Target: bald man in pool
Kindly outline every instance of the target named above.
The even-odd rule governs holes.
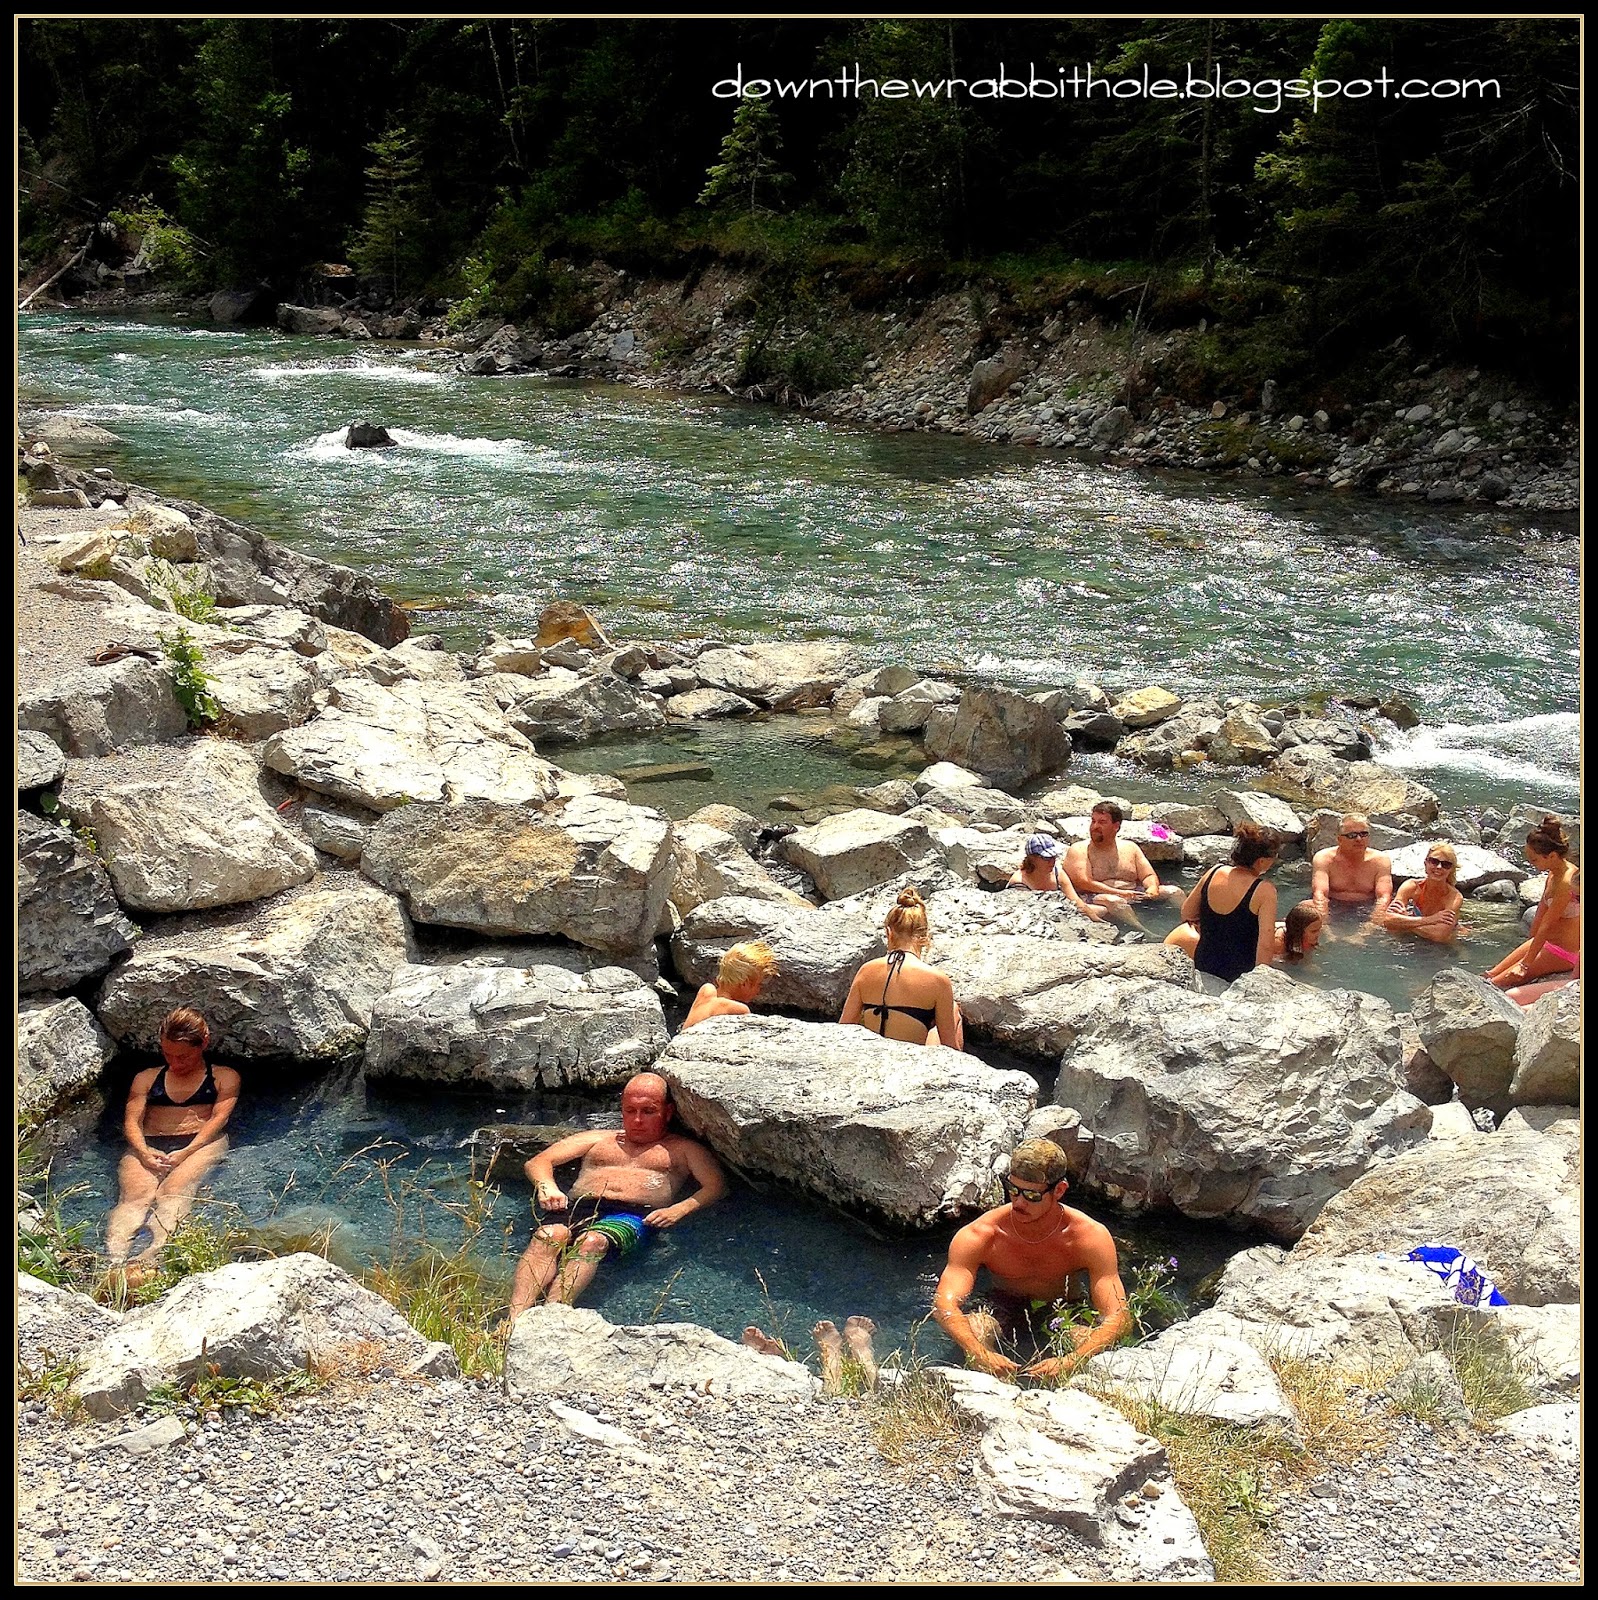
[[[607,1254],[629,1255],[655,1229],[668,1228],[714,1203],[725,1193],[725,1179],[713,1155],[696,1140],[668,1131],[675,1111],[665,1079],[653,1073],[639,1073],[628,1082],[621,1095],[622,1129],[588,1131],[565,1138],[525,1163],[536,1206],[544,1215],[515,1271],[508,1322],[537,1302],[573,1304],[590,1283]],[[568,1196],[555,1181],[555,1169],[579,1159],[582,1164]],[[676,1196],[691,1182],[698,1187],[680,1201]]]

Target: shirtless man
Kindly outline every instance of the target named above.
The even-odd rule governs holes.
[[[763,941],[751,941],[732,946],[721,958],[715,982],[701,985],[683,1026],[686,1030],[714,1016],[750,1014],[751,1004],[758,996],[764,984],[777,970],[773,950]]]
[[[1009,878],[1007,887],[1021,888],[1040,893],[1058,891],[1094,921],[1105,921],[1108,915],[1105,911],[1084,901],[1064,869],[1062,860],[1063,848],[1057,839],[1047,834],[1035,834],[1028,838],[1020,868]]]
[[[667,1229],[722,1197],[726,1184],[715,1158],[698,1141],[666,1131],[674,1113],[665,1080],[654,1073],[640,1073],[628,1081],[621,1098],[623,1130],[588,1131],[565,1138],[525,1163],[537,1206],[566,1222],[548,1221],[538,1228],[516,1269],[509,1311],[510,1322],[543,1297],[547,1303],[572,1304],[591,1281],[612,1246],[621,1256],[630,1253],[652,1229]],[[555,1168],[580,1159],[582,1164],[569,1196],[555,1183]],[[697,1184],[695,1192],[680,1200],[673,1198],[691,1180]]]
[[[1327,915],[1331,902],[1356,903],[1374,899],[1372,919],[1380,919],[1393,897],[1391,862],[1388,855],[1369,850],[1370,826],[1366,817],[1349,813],[1340,819],[1337,845],[1318,851],[1313,858],[1312,897],[1323,917]]]
[[[1002,1377],[1063,1378],[1090,1356],[1116,1343],[1133,1326],[1125,1290],[1120,1280],[1115,1246],[1107,1228],[1062,1203],[1067,1184],[1065,1155],[1052,1141],[1032,1138],[1014,1149],[1005,1186],[1010,1202],[988,1212],[956,1233],[934,1297],[934,1316],[975,1368]],[[1075,1352],[1054,1358],[1040,1354],[1048,1345],[1048,1320],[1053,1303],[1067,1296],[1074,1274],[1087,1273],[1091,1302],[1100,1315],[1096,1326],[1071,1329]],[[990,1274],[989,1310],[966,1314],[962,1305],[974,1290],[979,1267]],[[1028,1341],[1038,1356],[1024,1367],[999,1350],[1001,1340],[1014,1344]]]
[[[1102,800],[1091,811],[1088,840],[1071,845],[1065,856],[1065,870],[1079,892],[1090,902],[1108,906],[1129,906],[1169,897],[1182,898],[1183,890],[1175,885],[1162,885],[1157,873],[1137,845],[1117,838],[1125,815],[1116,803]]]

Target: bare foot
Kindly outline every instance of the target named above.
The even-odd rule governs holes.
[[[742,1332],[741,1343],[760,1352],[786,1358],[786,1351],[779,1341],[763,1332],[760,1328],[754,1325],[748,1325]]]
[[[827,1395],[839,1395],[842,1391],[842,1340],[834,1323],[829,1320],[821,1320],[813,1327],[812,1333],[821,1361],[823,1389]]]
[[[875,1323],[868,1317],[856,1315],[847,1319],[843,1336],[851,1355],[860,1368],[866,1388],[874,1388],[877,1382],[878,1372],[872,1341],[872,1337],[877,1330]]]

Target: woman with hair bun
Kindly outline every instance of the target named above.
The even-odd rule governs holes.
[[[1380,926],[1393,933],[1412,934],[1432,942],[1448,942],[1458,931],[1458,916],[1464,898],[1456,885],[1458,868],[1457,853],[1451,843],[1441,841],[1428,846],[1424,860],[1424,878],[1407,880],[1385,910],[1376,917]]]
[[[1248,822],[1236,828],[1229,863],[1207,871],[1181,905],[1183,920],[1198,927],[1198,940],[1193,959],[1198,970],[1229,984],[1258,965],[1268,965],[1275,951],[1277,892],[1272,884],[1262,881],[1280,853],[1277,835]]]
[[[1575,972],[1579,963],[1581,929],[1579,868],[1569,860],[1570,843],[1558,818],[1550,814],[1529,834],[1525,847],[1526,858],[1535,871],[1546,874],[1546,882],[1531,925],[1530,936],[1485,974],[1489,981],[1501,988],[1510,989],[1539,979]]]
[[[887,956],[867,962],[854,977],[839,1023],[860,1025],[886,1038],[913,1043],[941,1044],[963,1049],[963,1027],[950,978],[926,963],[924,958],[931,941],[926,906],[914,886],[903,889],[885,921]]]

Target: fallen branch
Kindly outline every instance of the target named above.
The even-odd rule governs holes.
[[[82,246],[72,258],[51,277],[28,294],[19,305],[19,311],[27,308],[34,298],[54,284],[83,259],[93,241],[97,229],[92,227]]]

